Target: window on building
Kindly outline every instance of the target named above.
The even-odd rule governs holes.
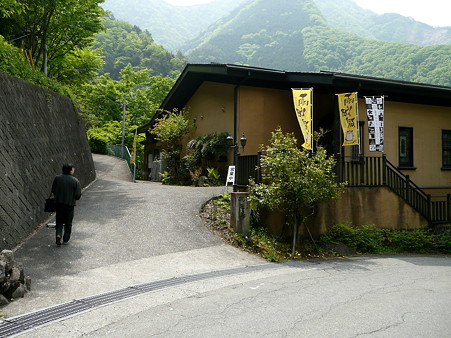
[[[399,127],[399,168],[413,168],[413,128],[407,127]]]
[[[451,169],[451,130],[442,130],[442,167],[445,169]]]

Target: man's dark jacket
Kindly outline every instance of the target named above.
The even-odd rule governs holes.
[[[52,187],[52,191],[55,198],[55,203],[65,204],[71,206],[76,206],[76,200],[80,199],[81,195],[81,187],[79,182],[76,178],[69,174],[62,174],[57,176],[56,176],[53,182]]]

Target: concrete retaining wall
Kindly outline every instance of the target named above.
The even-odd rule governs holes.
[[[51,190],[51,184],[55,175],[60,174],[63,163],[72,163],[75,167],[75,175],[84,187],[95,179],[95,170],[85,131],[85,126],[78,112],[70,99],[0,72],[0,250],[11,248],[22,241],[42,223],[49,215],[43,211],[44,202]]]
[[[331,225],[342,223],[358,226],[367,225],[374,225],[380,228],[387,229],[412,229],[423,228],[428,225],[428,221],[409,205],[401,198],[386,187],[348,187],[340,198],[321,203],[317,206],[315,214],[309,219],[308,223],[309,229],[313,236],[317,237],[322,234],[326,233]],[[291,236],[291,227],[284,226],[285,222],[285,216],[280,212],[271,212],[265,211],[260,217],[271,234],[278,236],[284,235]],[[309,235],[304,226],[299,229],[300,237],[308,238]]]
[[[412,207],[401,198],[386,187],[351,187],[346,189],[342,196],[338,199],[319,204],[316,216],[313,220],[315,230],[319,233],[325,233],[330,225],[340,223],[347,223],[355,225],[375,225],[378,227],[388,229],[414,229],[428,227],[428,221],[423,217]]]

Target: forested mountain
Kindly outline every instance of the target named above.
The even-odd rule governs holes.
[[[251,1],[245,6],[236,9],[231,13],[211,26],[204,34],[186,44],[184,49],[188,51],[190,61],[203,63],[208,62],[234,63],[289,70],[309,70],[302,52],[304,45],[302,30],[315,24],[315,20],[320,19],[320,13],[311,0],[303,1],[284,0],[268,1]]]
[[[115,17],[150,31],[156,42],[173,51],[180,50],[184,52],[185,41],[194,39],[203,31],[212,31],[209,26],[229,15],[232,10],[246,6],[256,0],[217,0],[210,3],[192,6],[173,6],[162,0],[105,0],[103,7],[113,13]],[[356,34],[364,38],[377,39],[382,41],[411,43],[423,46],[439,44],[451,44],[451,27],[434,27],[397,14],[389,14],[379,15],[371,11],[363,9],[352,0],[314,0],[315,4],[326,21],[334,28]],[[296,0],[289,2],[273,0],[274,5],[289,10],[296,6]],[[285,18],[273,16],[272,20],[281,21]]]
[[[402,42],[415,44],[424,46],[442,44],[451,44],[451,27],[432,27],[408,17],[393,13],[378,15],[371,11],[361,8],[352,0],[316,0],[314,1],[329,25],[337,29],[353,33],[365,38],[374,39],[391,42]]]
[[[135,71],[144,69],[148,69],[151,76],[156,75],[170,76],[176,78],[187,62],[179,52],[175,55],[154,42],[153,38],[147,30],[143,30],[135,25],[133,26],[127,22],[115,20],[111,15],[104,18],[103,24],[106,29],[95,36],[94,48],[101,48],[101,53],[105,63],[100,73],[109,73],[112,79],[118,80],[121,70],[130,63],[132,67]]]
[[[316,71],[327,70],[363,75],[448,86],[451,86],[451,45],[442,45],[423,47],[411,44],[383,42],[361,38],[345,32],[341,32],[324,25],[319,25],[303,30],[303,36],[304,44],[303,57],[306,61],[308,69]]]
[[[314,0],[255,0],[240,8],[214,24],[198,38],[187,43],[189,62],[205,62],[234,63],[296,71],[311,71],[328,70],[418,82],[423,82],[451,86],[451,45],[442,45],[423,47],[411,44],[378,41],[371,39],[366,39],[353,34],[332,28],[323,17]]]
[[[151,32],[154,38],[157,43],[172,51],[177,51],[186,41],[194,38],[204,29],[242,3],[250,0],[217,0],[208,4],[188,6],[174,6],[162,0],[106,0],[103,6],[106,10],[111,11],[117,19],[127,21]]]

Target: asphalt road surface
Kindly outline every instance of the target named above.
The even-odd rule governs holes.
[[[234,275],[193,283],[143,295],[104,307],[28,332],[27,337],[234,337],[449,337],[451,330],[451,261],[449,257],[407,256],[387,256],[358,258],[329,261],[280,264],[262,271],[257,271],[238,276]]]
[[[98,179],[84,193],[76,208],[73,235],[69,246],[59,247],[54,246],[54,230],[45,226],[15,250],[16,259],[23,263],[27,273],[32,279],[32,292],[3,308],[4,319],[0,324],[0,338],[2,326],[28,316],[37,317],[40,312],[59,306],[57,315],[71,304],[83,304],[110,291],[113,296],[108,302],[37,325],[24,328],[20,335],[26,337],[451,337],[451,257],[410,255],[357,257],[344,259],[272,264],[227,245],[208,231],[198,217],[199,206],[209,198],[224,191],[224,187],[214,188],[167,187],[157,183],[131,183],[121,162],[111,157],[95,156]],[[135,291],[141,288],[147,290],[121,298],[117,296],[122,290]]]

